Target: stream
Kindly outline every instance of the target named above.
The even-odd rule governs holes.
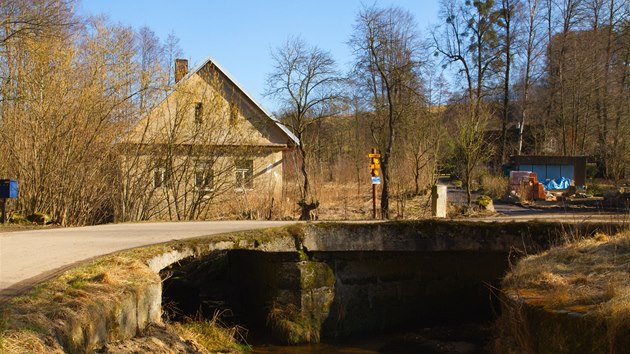
[[[322,343],[313,345],[287,346],[266,343],[254,340],[251,344],[253,354],[286,354],[343,353],[354,354],[387,353],[395,354],[410,353],[419,353],[436,354],[440,353],[459,354],[479,354],[492,353],[491,347],[493,335],[493,327],[491,323],[470,323],[422,328],[412,330],[378,334],[369,336],[361,336],[342,340],[337,342],[324,340]]]

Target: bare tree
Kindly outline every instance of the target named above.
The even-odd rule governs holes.
[[[2,137],[1,147],[6,158],[5,172],[20,181],[21,187],[17,208],[27,214],[38,212],[48,214],[62,225],[87,224],[109,221],[112,214],[112,194],[110,190],[114,174],[115,156],[112,143],[126,127],[120,118],[126,110],[129,99],[129,84],[125,58],[131,55],[131,31],[121,27],[110,27],[106,30],[87,31],[82,28],[60,28],[54,26],[41,31],[53,31],[39,36],[14,36],[5,43],[11,68],[5,73],[13,86],[6,91],[7,97],[17,98],[3,102]],[[67,8],[67,21],[73,21]]]
[[[614,161],[620,157],[616,148],[611,149],[611,140],[613,147],[617,146],[617,135],[622,126],[617,126],[619,110],[615,108],[619,101],[623,102],[623,95],[619,96],[616,91],[617,81],[610,76],[613,71],[622,77],[626,75],[617,70],[619,63],[614,59],[623,56],[624,47],[617,40],[623,38],[623,21],[629,21],[630,11],[630,3],[626,0],[585,0],[580,3],[585,30],[591,33],[594,40],[588,53],[583,53],[590,65],[587,69],[593,82],[586,87],[593,91],[590,96],[592,111],[596,124],[594,128],[597,133],[597,145],[595,149],[595,155],[602,174],[607,178],[611,178],[617,182],[616,173],[612,173]]]
[[[619,49],[614,57],[612,74],[611,77],[614,77],[612,88],[612,96],[618,98],[612,108],[614,115],[612,134],[611,154],[607,165],[607,175],[613,179],[617,186],[621,179],[627,176],[630,166],[630,142],[627,138],[630,134],[630,96],[628,87],[630,83],[630,70],[626,69],[630,66],[630,20],[626,17],[622,24],[615,41]],[[626,16],[630,15],[626,12]]]
[[[460,72],[466,82],[464,102],[468,107],[464,111],[458,110],[456,117],[456,129],[454,143],[455,162],[459,167],[463,184],[467,192],[467,203],[471,205],[471,190],[475,172],[480,162],[484,161],[488,156],[488,147],[484,140],[485,130],[490,114],[484,100],[493,86],[492,67],[499,58],[501,53],[496,34],[496,17],[492,10],[493,0],[461,3],[455,0],[444,1],[441,12],[444,22],[441,28],[441,33],[436,32],[433,36],[437,53],[442,55],[446,65],[457,64]]]
[[[162,58],[165,56],[164,47],[155,33],[147,27],[141,27],[136,36],[137,48],[137,60],[139,67],[139,76],[138,89],[137,108],[139,112],[145,112],[147,109],[156,105],[160,99],[161,94],[165,85],[164,79],[165,70],[161,63]]]
[[[541,57],[542,52],[541,48],[542,36],[540,36],[539,31],[541,24],[541,19],[540,10],[541,12],[540,0],[527,0],[521,13],[524,18],[524,30],[526,34],[524,62],[520,81],[521,85],[521,118],[519,123],[518,142],[517,154],[520,155],[523,149],[523,140],[525,124],[528,123],[528,117],[530,110],[530,101],[531,87],[535,77],[537,64]]]
[[[496,21],[499,28],[500,46],[500,50],[502,55],[503,65],[502,92],[501,129],[501,138],[498,156],[498,166],[506,162],[507,156],[508,125],[510,118],[511,79],[511,74],[514,58],[514,48],[516,40],[515,22],[518,19],[516,15],[519,10],[520,4],[519,0],[501,0],[499,7],[496,14]]]
[[[129,221],[146,220],[158,215],[159,207],[149,202],[154,198],[155,190],[152,177],[153,171],[147,168],[142,156],[145,152],[142,145],[125,144],[127,136],[122,136],[117,142],[117,153],[119,157],[119,165],[116,183],[118,187],[115,214],[117,221]],[[138,93],[135,97],[132,113],[126,117],[130,127],[137,123],[141,117],[146,116],[153,107],[162,99],[169,89],[169,69],[163,66],[163,60],[166,55],[164,46],[150,28],[143,27],[135,35],[135,45],[136,49],[134,70],[138,71],[132,75],[135,79],[133,84],[134,90]],[[143,134],[146,139],[147,130],[145,125]]]
[[[33,35],[50,38],[61,35],[65,30],[78,23],[74,16],[70,16],[71,10],[74,5],[74,1],[70,0],[15,1],[9,0],[0,0],[0,47],[4,46],[9,42],[15,39]]]
[[[300,169],[303,184],[300,193],[300,199],[298,203],[301,208],[300,220],[310,220],[310,212],[318,207],[319,203],[313,196],[309,173],[308,160],[311,148],[304,139],[307,127],[324,117],[333,115],[335,110],[335,102],[341,98],[340,89],[341,79],[335,67],[335,63],[330,54],[316,47],[310,47],[300,37],[288,39],[286,43],[272,52],[272,58],[274,62],[274,68],[268,77],[268,87],[266,95],[277,99],[283,110],[283,121],[296,136],[300,142],[298,146],[301,160]]]
[[[404,137],[406,150],[412,161],[414,184],[414,194],[418,195],[426,184],[422,186],[421,181],[427,182],[431,185],[437,184],[437,172],[441,143],[445,137],[445,133],[440,121],[442,114],[441,105],[448,95],[448,85],[442,73],[435,73],[432,65],[427,67],[423,70],[426,83],[426,99],[416,105],[416,112],[405,122],[406,127]]]
[[[422,93],[419,75],[421,49],[413,17],[409,12],[394,7],[382,9],[374,7],[362,9],[357,17],[354,31],[349,42],[354,51],[356,60],[354,72],[355,82],[362,90],[374,114],[371,127],[374,141],[381,152],[382,189],[381,198],[381,218],[389,218],[389,205],[391,177],[390,166],[399,135],[400,125],[405,117],[412,113],[413,102],[418,100]]]
[[[580,101],[578,97],[583,93],[569,89],[574,78],[569,78],[568,66],[571,61],[567,56],[570,50],[572,31],[579,22],[578,18],[581,0],[564,0],[562,1],[551,1],[548,6],[549,36],[548,52],[549,70],[554,75],[550,75],[549,113],[551,118],[559,129],[559,133],[561,141],[561,154],[566,155],[572,155],[576,153],[578,148],[578,130],[580,126],[580,121],[583,117],[573,110]],[[559,21],[560,32],[556,35],[554,34],[555,20]]]
[[[404,130],[403,137],[406,155],[408,155],[411,161],[413,180],[413,191],[414,195],[419,195],[423,189],[436,183],[436,178],[438,154],[440,146],[440,142],[444,137],[444,132],[440,129],[439,118],[439,114],[425,107],[419,107],[416,112],[405,125],[407,129]]]
[[[630,133],[630,96],[628,92],[630,53],[630,2],[626,0],[618,0],[598,1],[592,0],[592,13],[593,31],[602,31],[605,37],[603,52],[600,58],[603,65],[602,81],[603,85],[596,85],[597,99],[597,112],[599,132],[599,156],[604,156],[603,167],[604,176],[613,180],[617,186],[630,166],[630,149],[627,139],[622,138]],[[600,16],[602,24],[597,25]],[[601,11],[601,16],[596,15]]]

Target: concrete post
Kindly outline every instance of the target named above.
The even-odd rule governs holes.
[[[434,185],[432,188],[432,199],[431,208],[433,217],[442,218],[446,218],[447,212],[447,186],[443,185]]]

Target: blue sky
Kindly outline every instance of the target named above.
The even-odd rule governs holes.
[[[379,0],[372,2],[353,0],[313,0],[309,1],[289,0],[221,0],[191,1],[173,0],[169,1],[155,0],[82,0],[77,9],[80,15],[106,14],[113,22],[131,26],[135,29],[145,26],[149,27],[163,40],[172,32],[179,38],[184,57],[190,61],[190,67],[210,56],[216,59],[251,94],[269,110],[275,110],[275,103],[263,96],[266,86],[266,78],[273,66],[269,52],[284,43],[289,36],[300,35],[308,43],[330,52],[342,70],[347,70],[352,59],[350,51],[346,43],[352,31],[356,15],[363,5],[376,3],[380,7],[394,5],[410,11],[416,19],[420,31],[423,36],[436,23],[439,6],[439,0]]]

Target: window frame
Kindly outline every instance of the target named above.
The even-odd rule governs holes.
[[[237,191],[252,190],[254,189],[254,159],[240,159],[235,161],[235,188]],[[243,163],[248,166],[243,167],[243,165],[238,166]]]
[[[157,189],[158,188],[166,188],[170,182],[171,174],[171,170],[168,163],[164,162],[160,162],[155,165],[153,172],[153,187]]]
[[[200,160],[196,161],[194,171],[194,178],[193,182],[195,191],[202,192],[213,192],[215,189],[214,173],[213,164],[208,160]],[[197,183],[201,180],[198,178],[201,171],[202,175],[202,179],[205,183],[201,184]],[[209,178],[209,183],[207,183]]]

